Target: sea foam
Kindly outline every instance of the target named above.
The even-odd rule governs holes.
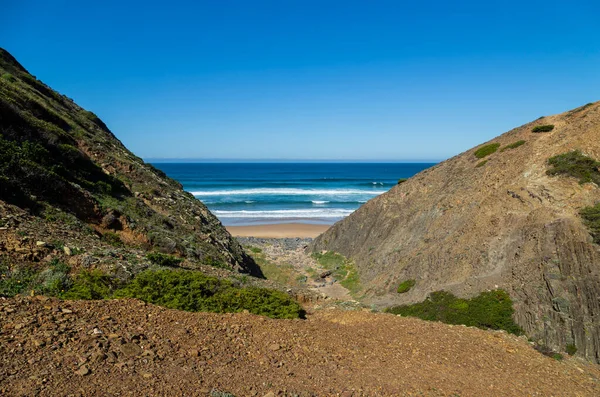
[[[349,189],[310,189],[288,188],[257,188],[253,189],[222,190],[206,191],[192,191],[191,193],[195,196],[199,197],[233,195],[354,195],[378,195],[384,193],[386,190],[371,190]]]

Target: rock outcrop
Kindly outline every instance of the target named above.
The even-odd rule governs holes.
[[[56,92],[35,78],[6,51],[0,48],[0,198],[2,222],[7,224],[10,205],[47,221],[65,220],[64,224],[71,226],[75,223],[83,224],[81,241],[88,239],[90,233],[109,242],[177,255],[201,263],[216,263],[240,272],[260,275],[260,269],[201,202],[182,190],[182,186],[151,165],[145,163],[129,151],[94,113],[84,110],[67,97]],[[47,222],[39,226],[47,229]]]
[[[380,306],[421,301],[432,291],[447,290],[461,296],[471,296],[488,289],[501,288],[508,291],[515,303],[515,319],[531,338],[540,344],[560,350],[575,344],[579,355],[600,362],[600,246],[595,244],[579,213],[582,208],[593,205],[600,200],[600,188],[594,183],[581,184],[573,177],[546,174],[549,157],[577,150],[594,159],[600,159],[600,103],[595,103],[558,115],[544,117],[508,132],[487,143],[500,147],[497,151],[481,159],[474,154],[481,146],[468,151],[426,170],[367,203],[316,239],[310,249],[336,251],[354,260],[365,289],[365,300]],[[416,284],[408,293],[396,293],[398,285],[406,279],[416,279]],[[533,128],[543,125],[555,125],[551,131],[534,133]]]

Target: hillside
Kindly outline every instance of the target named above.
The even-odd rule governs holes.
[[[424,171],[369,202],[317,238],[311,247],[314,252],[327,250],[339,252],[355,262],[364,290],[364,300],[380,306],[422,301],[433,291],[446,290],[465,298],[488,289],[500,288],[507,291],[514,302],[516,320],[530,338],[538,343],[560,351],[573,344],[577,347],[578,354],[592,360],[600,361],[600,248],[579,211],[600,201],[598,162],[591,161],[600,159],[600,103],[595,103],[561,114],[542,118],[512,130],[479,147],[472,149]],[[592,159],[584,158],[587,176],[581,180],[564,174],[549,175],[549,158],[578,150]],[[398,285],[406,280],[415,280],[415,285],[407,293],[396,293]],[[563,158],[563,167],[574,163],[573,158]]]
[[[54,91],[33,76],[6,51],[0,48],[0,226],[4,231],[0,236],[0,253],[18,261],[40,261],[52,251],[64,251],[72,266],[89,266],[91,261],[103,263],[105,268],[133,275],[144,268],[120,248],[139,248],[140,252],[157,251],[189,259],[189,266],[211,265],[260,276],[260,269],[201,202],[183,190],[181,185],[130,152],[95,114],[80,107],[69,98]],[[74,258],[68,257],[78,252],[86,252],[93,255],[79,255]]]

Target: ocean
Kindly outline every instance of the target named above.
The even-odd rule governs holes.
[[[154,163],[153,165],[162,170],[170,177],[180,182],[186,190],[204,203],[220,220],[225,226],[242,225],[250,225],[294,222],[318,224],[332,224],[352,213],[362,204],[396,185],[399,178],[408,178],[421,171],[434,165],[434,163]]]

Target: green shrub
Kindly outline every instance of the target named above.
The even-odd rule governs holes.
[[[184,259],[170,255],[156,252],[154,253],[150,253],[146,255],[147,259],[154,264],[159,266],[174,267],[178,266]]]
[[[387,308],[386,312],[419,318],[431,321],[439,321],[450,324],[462,324],[487,329],[497,329],[520,335],[522,331],[512,318],[513,312],[512,302],[508,294],[503,289],[484,292],[477,296],[470,299],[461,299],[446,291],[432,292],[424,302],[408,305],[404,305]]]
[[[397,184],[401,184],[407,181],[409,179],[407,178],[400,178],[397,183]]]
[[[116,247],[120,247],[124,245],[118,234],[115,233],[110,231],[106,231],[102,236],[103,240],[107,242],[109,244]]]
[[[600,244],[600,202],[592,207],[586,207],[581,210],[580,214],[584,220],[584,222],[589,229],[594,239],[594,243]]]
[[[476,164],[476,168],[479,168],[484,166],[488,161],[487,159],[485,160],[484,160]]]
[[[256,254],[261,253],[262,253],[262,249],[258,247],[250,246],[248,248],[251,252]]]
[[[416,283],[417,282],[413,279],[403,281],[398,287],[397,290],[398,293],[405,293],[409,291]]]
[[[324,253],[315,253],[311,256],[322,266],[326,269],[333,270],[342,266],[343,266],[346,261],[346,259],[343,255],[336,253],[332,251],[328,251]]]
[[[78,299],[91,300],[105,299],[110,297],[112,292],[116,289],[116,282],[110,277],[99,270],[94,270],[90,271],[84,270],[78,274],[69,290],[63,294],[63,298],[74,300]]]
[[[219,260],[215,259],[211,257],[206,257],[202,262],[203,264],[217,268],[226,269],[230,269],[230,267],[225,263]]]
[[[492,154],[496,152],[500,146],[500,144],[498,143],[493,143],[482,146],[474,152],[475,156],[480,159]]]
[[[532,130],[532,132],[537,133],[545,132],[549,132],[553,130],[554,129],[554,125],[541,125],[534,127]]]
[[[507,145],[500,149],[500,152],[503,152],[507,150],[516,148],[526,143],[526,141],[524,140],[520,140],[508,145]]]
[[[566,345],[566,352],[570,355],[575,355],[578,349],[577,349],[576,345],[571,343]]]
[[[545,172],[549,175],[567,175],[579,179],[579,183],[582,184],[590,182],[593,182],[600,185],[600,162],[582,154],[579,150],[573,151],[552,157],[547,161],[552,167]]]
[[[72,286],[72,280],[69,275],[70,267],[63,262],[56,259],[53,259],[50,263],[49,267],[40,273],[36,281],[36,286],[31,287],[35,290],[33,291],[43,295],[56,296],[60,296]]]
[[[1,78],[11,82],[15,82],[16,80],[16,79],[12,74],[8,73],[3,73],[1,76]]]
[[[5,297],[12,297],[26,291],[31,283],[37,278],[37,272],[32,267],[26,266],[12,266],[3,261],[0,264],[0,296]]]
[[[114,296],[135,298],[170,308],[191,311],[204,311],[221,313],[226,312],[239,312],[246,310],[252,313],[275,318],[298,318],[303,316],[303,311],[300,306],[287,295],[278,291],[259,288],[234,288],[231,282],[207,276],[201,273],[189,271],[160,270],[158,271],[147,271],[139,274],[125,287],[115,292]]]

